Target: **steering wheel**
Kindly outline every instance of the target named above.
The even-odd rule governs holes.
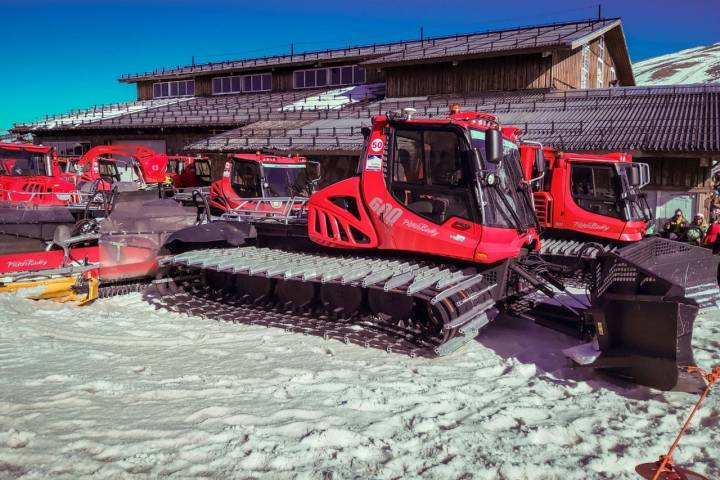
[[[94,218],[87,218],[77,222],[72,231],[72,236],[88,235],[95,234],[99,233],[100,226],[98,221]]]

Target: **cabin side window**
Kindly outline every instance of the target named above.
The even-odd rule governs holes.
[[[622,211],[619,205],[617,191],[618,176],[612,167],[608,166],[573,165],[571,177],[571,192],[576,204],[583,209],[600,215],[618,218],[622,218]]]

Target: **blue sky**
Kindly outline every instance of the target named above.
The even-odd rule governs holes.
[[[0,66],[0,129],[7,129],[15,122],[37,119],[48,113],[62,113],[72,109],[135,99],[134,87],[116,82],[119,75],[190,63],[193,54],[198,62],[211,61],[288,52],[292,42],[296,51],[320,49],[366,43],[417,38],[422,25],[426,36],[589,18],[597,15],[597,2],[582,0],[449,1],[401,0],[347,2],[333,1],[286,1],[264,0],[260,2],[209,0],[198,1],[122,0],[0,0]],[[686,48],[720,42],[720,0],[602,0],[603,15],[622,18],[632,60],[635,61]]]

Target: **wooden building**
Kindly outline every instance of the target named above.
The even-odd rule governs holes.
[[[345,48],[186,66],[121,76],[118,81],[136,86],[137,102],[103,106],[49,117],[33,123],[15,125],[15,132],[33,132],[41,143],[52,145],[63,155],[79,155],[94,145],[135,142],[167,153],[180,153],[187,145],[228,130],[268,119],[294,120],[298,109],[316,111],[391,97],[531,89],[564,89],[607,86],[612,82],[627,86],[634,83],[620,19],[600,19],[507,29],[398,42],[356,46]],[[283,117],[269,115],[272,110],[283,110]],[[307,98],[324,97],[309,105]],[[358,88],[365,85],[383,88]]]
[[[418,109],[421,115],[445,115],[449,101],[460,101],[466,108],[496,113],[504,123],[522,126],[530,137],[561,148],[582,151],[627,150],[651,163],[658,216],[681,202],[686,210],[696,210],[709,190],[710,166],[719,159],[720,146],[713,128],[717,128],[716,92],[709,87],[701,93],[689,89],[634,88],[634,76],[620,19],[598,19],[500,30],[213,63],[183,66],[123,76],[119,80],[137,88],[137,101],[123,104],[102,106],[15,125],[15,133],[33,133],[39,142],[55,146],[63,153],[78,153],[96,144],[137,143],[171,153],[193,151],[216,154],[215,172],[222,171],[222,155],[233,151],[259,150],[300,153],[322,161],[328,179],[340,178],[353,170],[361,144],[360,129],[374,115],[409,106]]]

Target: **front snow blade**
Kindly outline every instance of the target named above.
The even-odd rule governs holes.
[[[692,327],[698,311],[698,306],[677,298],[661,299],[645,295],[605,294],[593,314],[593,318],[601,354],[590,366],[601,369],[612,375],[643,385],[662,390],[674,390],[692,392],[701,391],[705,386],[705,379],[697,373],[689,373],[688,367],[695,366],[692,348]]]
[[[601,354],[591,365],[640,384],[663,390],[699,391],[706,385],[702,375],[689,373],[687,368],[695,366],[692,349],[692,328],[699,309],[716,305],[720,297],[717,285],[718,260],[709,250],[656,237],[652,237],[604,255],[594,275],[593,306],[590,313],[595,329]]]

